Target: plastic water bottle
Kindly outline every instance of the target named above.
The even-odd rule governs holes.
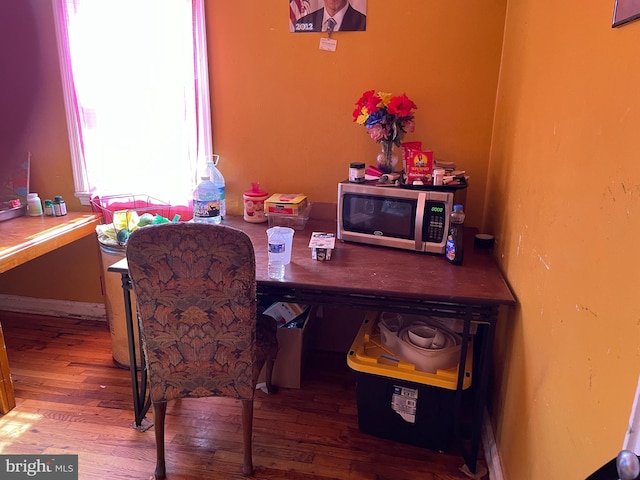
[[[202,176],[200,182],[194,191],[193,206],[193,222],[200,223],[221,224],[219,193],[218,189],[208,176]]]
[[[446,242],[445,251],[445,258],[451,263],[457,265],[461,265],[462,263],[464,251],[463,225],[465,217],[462,205],[456,204],[453,208],[450,218],[449,230]]]
[[[209,178],[214,184],[218,189],[219,194],[220,210],[221,217],[224,218],[226,214],[225,181],[225,180],[221,172],[217,168],[217,163],[219,158],[218,154],[213,156],[216,158],[215,162],[211,159],[207,161],[207,175],[209,175]]]
[[[284,280],[285,266],[284,262],[286,258],[286,242],[285,237],[278,226],[276,226],[268,238],[268,274],[270,278],[276,279],[281,281]]]

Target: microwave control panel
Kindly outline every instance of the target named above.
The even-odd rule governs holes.
[[[447,211],[446,204],[438,201],[427,201],[426,203],[424,229],[423,240],[424,238],[428,242],[438,243],[442,242],[446,234],[445,230],[447,217],[446,218]]]

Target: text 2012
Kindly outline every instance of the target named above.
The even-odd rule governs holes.
[[[314,27],[312,22],[309,22],[305,23],[297,23],[295,26],[295,30],[298,31],[313,31]]]

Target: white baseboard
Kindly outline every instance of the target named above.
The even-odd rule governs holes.
[[[107,321],[105,305],[101,303],[96,303],[80,302],[51,299],[45,299],[21,296],[9,295],[0,294],[0,310],[23,313],[61,317],[76,318],[92,320]]]
[[[483,414],[482,441],[490,480],[504,480],[501,464],[497,447],[489,416],[486,407]]]

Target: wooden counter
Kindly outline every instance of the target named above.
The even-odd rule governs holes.
[[[95,228],[100,222],[100,216],[90,213],[70,213],[60,217],[32,217],[24,216],[5,221],[0,223],[0,273],[4,272],[88,235],[95,235]],[[15,400],[3,333],[0,324],[0,413],[5,414],[15,406]]]
[[[95,234],[95,228],[99,224],[100,217],[92,213],[70,213],[60,217],[31,217],[25,216],[16,218],[0,223],[0,274],[8,270],[77,240],[91,234]]]

